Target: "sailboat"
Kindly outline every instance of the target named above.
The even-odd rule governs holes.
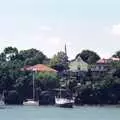
[[[59,92],[60,92],[60,96],[59,97],[55,97],[55,104],[56,104],[56,106],[59,106],[59,107],[64,107],[64,108],[73,108],[74,100],[70,98],[68,99],[68,98],[63,98],[61,94],[62,93],[62,90],[61,87],[60,87]],[[66,48],[66,44],[65,44],[65,53],[67,57],[67,48]],[[65,71],[66,72],[66,70]],[[61,86],[61,85],[60,86]]]
[[[74,100],[65,98],[55,98],[55,100],[56,106],[66,108],[73,108]]]
[[[60,96],[56,97],[55,98],[55,102],[56,106],[66,108],[73,108],[74,100],[71,98],[66,98],[62,97],[61,92],[62,94],[62,89],[60,87],[59,92],[60,90]]]
[[[5,105],[4,100],[4,90],[3,92],[0,99],[0,109],[3,109]]]
[[[34,99],[27,99],[27,101],[23,102],[23,105],[28,106],[38,106],[39,104],[39,102],[37,101],[32,100]]]
[[[33,74],[33,98],[32,99],[28,99],[22,103],[24,104],[22,105],[31,106],[38,106],[39,104],[39,102],[37,101],[35,101],[35,80],[34,71]]]

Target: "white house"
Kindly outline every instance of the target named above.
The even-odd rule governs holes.
[[[70,61],[69,65],[70,71],[74,71],[74,72],[79,70],[82,71],[88,71],[88,64],[82,60],[82,59],[79,55],[77,58],[71,61]]]

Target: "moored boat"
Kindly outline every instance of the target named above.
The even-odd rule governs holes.
[[[5,105],[4,98],[4,90],[3,92],[0,99],[0,109],[4,109]]]
[[[55,98],[55,100],[56,106],[66,108],[73,108],[74,100],[65,98]]]
[[[31,100],[33,99],[28,99],[27,101],[23,102],[23,105],[30,106],[38,106],[39,104],[39,102],[37,101]]]
[[[68,90],[60,88],[61,89],[56,89],[58,92],[58,94],[55,98],[55,102],[56,106],[67,108],[73,108],[74,102],[74,100],[70,92],[68,94]]]
[[[34,70],[33,72],[33,98],[32,99],[28,99],[22,103],[24,104],[22,105],[29,106],[38,106],[39,105],[39,101],[35,101],[35,79]]]

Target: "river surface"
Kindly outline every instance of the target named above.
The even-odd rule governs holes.
[[[38,107],[32,106],[6,106],[3,110],[1,107],[0,112],[0,120],[120,120],[120,107],[92,107],[86,106],[82,107],[66,108],[50,107],[52,106],[46,107],[42,106]]]

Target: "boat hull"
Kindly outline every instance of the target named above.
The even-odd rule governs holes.
[[[56,104],[56,106],[63,108],[73,108],[73,103],[66,103],[62,104]]]
[[[73,108],[73,105],[74,101],[70,99],[62,98],[55,98],[56,107],[57,106],[67,108]]]
[[[28,102],[23,102],[23,105],[28,106],[39,106],[39,102],[37,101],[26,101]]]

